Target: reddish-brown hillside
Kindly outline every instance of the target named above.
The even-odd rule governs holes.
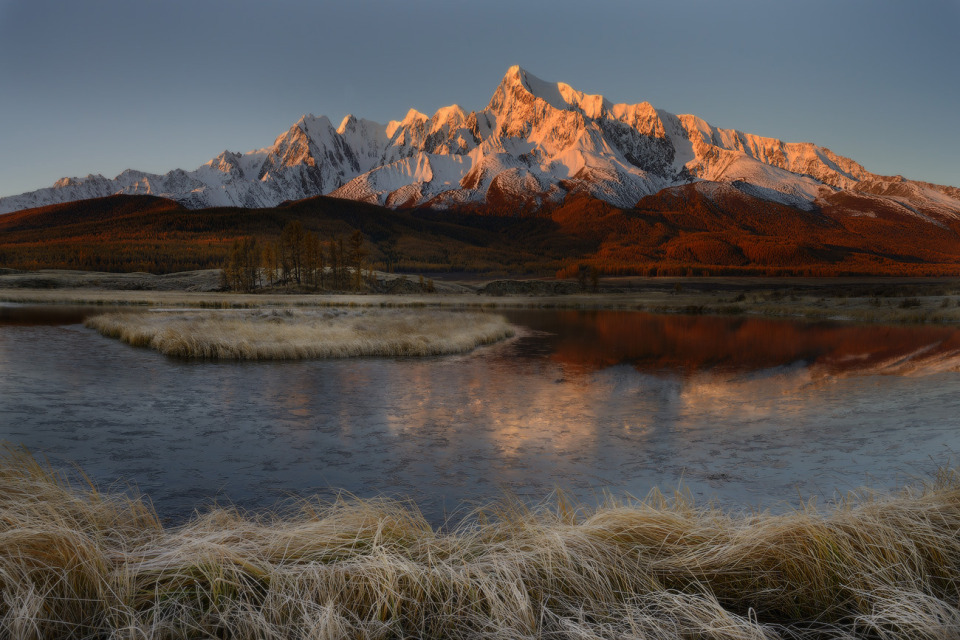
[[[479,204],[462,210],[394,209],[322,196],[265,209],[223,208],[189,210],[172,201],[149,196],[117,196],[50,206],[0,216],[0,266],[19,268],[60,268],[163,272],[220,266],[233,239],[251,236],[273,241],[289,221],[296,219],[328,241],[360,230],[366,239],[370,262],[378,267],[414,271],[475,271],[493,273],[574,276],[586,267],[603,274],[680,275],[836,275],[841,274],[954,275],[960,271],[960,222],[933,212],[918,210],[865,193],[843,190],[825,198],[811,211],[759,199],[728,184],[701,182],[668,189],[642,199],[633,209],[622,209],[584,194],[569,195],[561,204],[543,210],[505,201],[494,212]]]
[[[590,237],[603,236],[588,261],[607,273],[688,274],[784,274],[829,275],[844,274],[933,275],[957,273],[960,262],[960,222],[900,207],[851,192],[840,192],[822,202],[819,208],[809,211],[755,198],[727,184],[696,183],[668,189],[644,198],[631,210],[608,211],[608,205],[588,201],[577,203],[578,215],[571,215],[563,207],[552,214],[562,227],[577,228]]]

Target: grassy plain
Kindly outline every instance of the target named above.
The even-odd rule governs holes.
[[[540,280],[491,281],[435,277],[436,293],[374,294],[321,294],[274,291],[252,294],[215,291],[216,270],[157,276],[146,274],[101,274],[54,270],[0,275],[0,302],[58,304],[212,308],[315,307],[427,307],[469,309],[551,308],[640,310],[661,313],[744,315],[898,323],[960,323],[960,278],[757,278],[745,277],[601,278],[597,292],[582,292],[574,281]],[[408,275],[408,282],[415,283],[417,277]]]
[[[13,638],[572,638],[710,638],[732,640],[788,638],[950,638],[960,626],[960,477],[944,472],[927,486],[885,496],[862,492],[823,512],[810,505],[784,514],[727,512],[654,492],[643,500],[609,501],[596,509],[572,504],[561,496],[532,509],[507,501],[477,511],[441,529],[432,528],[411,505],[380,500],[305,501],[281,513],[248,514],[216,506],[177,526],[162,523],[145,499],[128,493],[104,492],[48,468],[23,451],[7,447],[0,460],[0,635]]]

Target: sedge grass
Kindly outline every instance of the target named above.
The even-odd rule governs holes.
[[[784,514],[735,514],[654,493],[644,500],[614,501],[592,509],[561,498],[530,508],[512,501],[484,509],[442,531],[432,528],[411,504],[381,500],[342,499],[328,504],[305,502],[287,513],[247,514],[217,506],[177,526],[163,526],[143,499],[75,483],[40,464],[23,451],[7,447],[0,463],[0,636],[15,638],[520,638],[723,638],[728,640],[790,638],[955,638],[960,629],[960,477],[944,472],[927,486],[884,496],[863,492],[822,513],[810,506]]]
[[[106,336],[118,338],[131,345],[149,347],[167,355],[187,358],[245,360],[263,360],[354,357],[361,356],[426,356],[460,353],[513,336],[513,329],[502,316],[484,313],[459,313],[448,311],[375,310],[371,309],[311,311],[284,309],[253,311],[175,311],[132,313],[117,312],[91,316],[84,323]]]

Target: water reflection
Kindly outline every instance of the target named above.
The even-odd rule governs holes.
[[[630,312],[520,311],[508,315],[523,328],[519,338],[466,355],[444,358],[224,364],[179,361],[101,337],[79,325],[0,325],[0,438],[22,443],[57,462],[75,461],[105,484],[119,479],[136,483],[165,515],[182,516],[212,497],[235,501],[246,507],[266,507],[292,494],[330,493],[341,488],[362,496],[384,494],[414,498],[434,521],[463,500],[484,501],[508,492],[539,499],[558,486],[587,499],[604,490],[642,495],[654,486],[673,488],[683,479],[695,495],[732,504],[755,505],[848,489],[867,482],[890,487],[948,460],[960,444],[955,417],[960,411],[960,385],[955,372],[959,333],[943,327],[883,327],[734,318],[659,316]]]
[[[0,326],[30,326],[47,325],[51,326],[81,323],[88,316],[94,313],[102,313],[106,307],[71,305],[45,305],[8,303],[0,302]]]
[[[517,322],[554,334],[550,341],[551,359],[577,371],[590,371],[628,362],[641,371],[688,377],[703,372],[745,373],[802,362],[813,370],[813,375],[835,375],[889,373],[917,373],[956,370],[960,365],[960,331],[953,327],[861,325],[835,322],[796,322],[783,320],[736,317],[657,315],[623,311],[562,311],[553,313],[523,312],[512,314]]]

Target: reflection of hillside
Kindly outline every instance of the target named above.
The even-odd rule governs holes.
[[[68,305],[27,305],[11,303],[0,303],[0,325],[13,326],[64,325],[81,323],[90,312],[91,308],[87,307]]]
[[[590,371],[626,362],[645,372],[678,373],[685,376],[710,370],[740,373],[805,362],[817,373],[828,375],[845,375],[865,373],[916,373],[960,368],[960,330],[946,327],[902,327],[829,323],[806,323],[770,319],[656,315],[625,311],[563,311],[534,324],[535,328],[556,333],[551,339],[552,360],[575,370]]]

